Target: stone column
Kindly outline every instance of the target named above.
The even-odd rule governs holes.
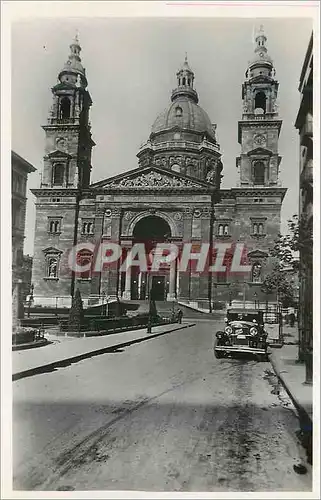
[[[167,301],[171,301],[175,300],[176,296],[175,297],[176,287],[176,260],[175,260],[170,263],[169,283],[169,291],[167,295]]]
[[[101,243],[102,239],[102,227],[104,218],[103,213],[103,208],[97,207],[95,216],[94,233],[94,243],[97,249]],[[91,277],[90,296],[97,296],[102,294],[104,290],[101,287],[101,282],[103,281],[103,277],[101,276],[102,272],[101,265],[98,273],[94,272]],[[85,213],[81,212],[80,217]],[[96,262],[94,265],[96,266]]]
[[[126,271],[125,288],[125,290],[123,294],[123,299],[127,300],[131,300],[131,270],[132,270],[131,266],[129,266]],[[127,260],[127,264],[130,264],[130,262],[128,258]]]
[[[178,272],[179,276],[179,292],[178,297],[184,300],[189,300],[190,296],[190,274],[189,270],[181,272]],[[184,210],[183,229],[183,243],[191,243],[192,225],[192,209],[187,206]]]
[[[113,262],[107,268],[108,272],[103,274],[102,276],[104,283],[104,289],[106,289],[109,296],[112,297],[117,297],[118,273],[118,262]],[[115,242],[119,242],[120,232],[121,216],[122,218],[121,210],[117,207],[112,207],[111,226],[111,241]]]

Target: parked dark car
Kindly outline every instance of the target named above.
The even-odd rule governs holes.
[[[232,308],[227,311],[227,316],[225,319],[226,325],[224,331],[217,331],[214,346],[214,354],[216,358],[221,358],[235,354],[244,354],[253,355],[263,360],[268,360],[267,346],[267,334],[264,328],[263,311],[254,309]]]

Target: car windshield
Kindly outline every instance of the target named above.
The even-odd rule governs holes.
[[[257,323],[261,323],[262,321],[262,316],[256,313],[234,313],[234,312],[228,314],[228,320],[231,321],[240,321],[253,322],[254,319]]]

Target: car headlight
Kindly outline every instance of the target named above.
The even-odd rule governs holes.
[[[225,333],[229,335],[232,334],[233,330],[231,326],[227,326],[226,328],[225,326]]]
[[[254,336],[257,335],[258,331],[256,327],[251,327],[250,330],[250,335]]]

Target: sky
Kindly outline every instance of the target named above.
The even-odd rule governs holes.
[[[52,101],[51,89],[57,82],[57,76],[69,54],[69,46],[77,30],[82,50],[81,55],[88,79],[88,88],[93,101],[90,118],[95,145],[92,158],[92,182],[138,167],[136,155],[140,147],[148,138],[152,125],[158,114],[170,104],[171,90],[176,87],[176,74],[187,53],[189,63],[195,74],[194,86],[199,94],[199,104],[208,114],[212,123],[217,123],[217,138],[220,144],[224,169],[223,188],[234,187],[238,181],[235,159],[240,152],[237,136],[237,125],[242,113],[241,89],[248,63],[254,52],[253,32],[263,23],[266,35],[268,51],[273,60],[279,85],[279,118],[283,120],[279,143],[279,153],[282,157],[280,177],[283,186],[288,189],[282,208],[282,229],[286,231],[286,221],[298,211],[299,181],[299,137],[294,125],[300,101],[298,86],[302,66],[312,30],[312,21],[308,18],[255,18],[183,18],[84,18],[23,20],[12,24],[11,52],[12,149],[35,166],[38,170],[29,176],[28,189],[39,187],[43,163],[45,134],[41,126],[45,124]],[[25,253],[33,254],[34,225],[35,219],[34,196],[28,192]]]

